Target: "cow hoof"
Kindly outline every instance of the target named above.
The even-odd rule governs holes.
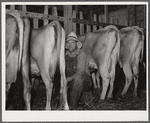
[[[107,97],[107,100],[114,100],[114,98],[112,97]]]
[[[133,95],[134,100],[135,99],[138,99],[138,96],[137,95]]]
[[[125,96],[121,95],[118,97],[118,100],[125,100]]]

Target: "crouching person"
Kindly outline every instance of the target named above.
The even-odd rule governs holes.
[[[85,66],[89,65],[88,64],[88,59],[85,55],[85,53],[81,51],[82,45],[82,44],[78,39],[75,33],[73,32],[72,32],[67,36],[66,43],[66,73],[68,84],[68,97],[69,101],[70,109],[74,109],[77,105],[81,97],[83,91],[85,91],[91,87],[92,86],[90,74],[86,68],[89,68]]]

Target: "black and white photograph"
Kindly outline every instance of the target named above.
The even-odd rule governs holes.
[[[148,2],[95,2],[22,2],[2,2],[1,7],[1,20],[2,40],[1,44],[2,68],[2,121],[36,121],[40,122],[55,121],[148,121],[149,117],[149,108],[148,72]]]

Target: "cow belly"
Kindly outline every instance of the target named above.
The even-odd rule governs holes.
[[[30,57],[31,63],[30,62],[31,74],[33,75],[40,76],[40,72],[38,67],[36,63],[32,57]]]
[[[36,63],[33,63],[29,66],[31,66],[31,74],[35,75],[40,76],[40,72]]]

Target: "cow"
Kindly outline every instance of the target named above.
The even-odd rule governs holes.
[[[117,62],[119,57],[120,45],[120,33],[116,26],[110,25],[104,28],[99,30],[95,32],[90,32],[80,36],[78,36],[78,39],[83,43],[83,47],[79,53],[78,57],[78,61],[83,61],[79,63],[78,62],[77,73],[67,79],[67,81],[71,81],[72,80],[77,76],[81,74],[81,72],[85,73],[85,69],[88,73],[90,68],[98,69],[98,74],[100,74],[96,76],[101,76],[103,84],[102,91],[100,98],[102,100],[104,100],[106,97],[106,93],[108,89],[109,83],[110,85],[110,89],[107,98],[112,98],[112,93],[111,93],[113,89],[113,84],[115,76],[115,66]]]
[[[46,88],[46,110],[51,110],[51,99],[53,86],[54,76],[57,69],[59,72],[61,77],[60,86],[60,104],[65,110],[69,110],[68,104],[67,101],[67,91],[66,86],[67,88],[67,83],[65,73],[65,31],[61,26],[58,21],[52,21],[52,22],[40,28],[31,30],[30,52],[31,58],[31,74],[40,75],[41,75],[42,78]]]
[[[29,18],[22,18],[19,12],[15,10],[11,10],[6,13],[6,53],[6,102],[7,100],[7,95],[11,86],[12,83],[16,81],[17,77],[17,74],[20,70],[22,73],[22,77],[24,86],[24,90],[23,93],[26,106],[26,110],[30,110],[30,102],[31,96],[30,92],[31,86],[29,78],[29,60],[28,47],[29,41],[30,23],[28,19]]]
[[[134,88],[133,97],[137,98],[138,97],[137,94],[138,81],[139,71],[139,63],[142,62],[143,58],[144,44],[144,34],[142,29],[137,26],[132,26],[134,27],[129,27],[123,28],[119,31],[121,31],[121,35],[120,50],[119,63],[121,67],[122,68],[125,75],[125,84],[124,89],[123,89],[120,97],[124,98],[133,79],[134,79]]]

